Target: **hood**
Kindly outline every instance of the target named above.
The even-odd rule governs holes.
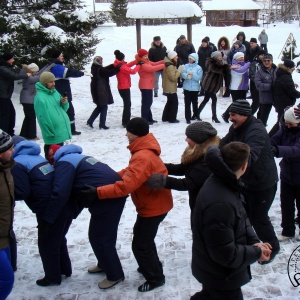
[[[194,59],[196,64],[198,64],[198,61],[199,57],[197,53],[192,53],[188,55],[190,56]]]
[[[114,66],[118,66],[116,65],[122,64],[123,65],[127,63],[123,60],[121,61],[117,59],[116,58],[113,64]]]
[[[244,61],[240,62],[236,60],[234,60],[233,59],[232,64],[237,65],[243,66],[247,63]]]
[[[129,144],[127,148],[129,149],[132,154],[133,154],[138,151],[143,150],[148,150],[152,151],[158,156],[160,155],[161,151],[160,145],[152,133],[149,133],[145,136],[143,136],[136,139],[133,143]]]
[[[61,147],[57,150],[54,156],[54,161],[55,163],[60,160],[63,156],[70,154],[75,154],[73,153],[81,154],[82,152],[82,148],[80,146],[73,144],[69,144]]]
[[[35,85],[35,86],[38,92],[39,91],[43,92],[49,95],[51,95],[55,93],[56,91],[56,89],[53,89],[51,90],[46,87],[41,83],[39,82],[38,81]]]
[[[217,49],[221,49],[221,41],[224,40],[225,42],[224,50],[225,49],[230,49],[230,44],[228,38],[225,36],[221,36],[223,37],[219,38],[217,45]]]
[[[278,63],[278,69],[276,73],[277,76],[279,76],[283,74],[291,74],[291,72],[289,70],[284,64],[280,63],[279,65]]]
[[[238,40],[238,36],[241,36],[239,35],[243,36],[243,42],[247,41],[246,40],[246,37],[244,32],[242,31],[238,32],[238,33],[236,37],[237,41]]]
[[[22,141],[15,146],[14,149],[15,150],[12,156],[14,158],[19,155],[33,155],[35,156],[40,155],[41,151],[40,146],[36,143],[32,141],[24,140],[26,141]]]
[[[154,42],[151,43],[151,48],[155,49],[158,48],[163,48],[164,46],[164,45],[161,41],[161,43],[158,47],[155,43],[154,45]]]

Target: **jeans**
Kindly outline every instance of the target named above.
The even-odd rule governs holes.
[[[122,125],[126,126],[130,120],[131,116],[131,98],[130,89],[121,89],[123,90],[118,90],[121,97],[123,101],[123,108],[122,121]]]
[[[167,93],[167,102],[165,105],[162,116],[162,121],[167,121],[172,122],[176,121],[178,109],[178,98],[177,93]]]
[[[108,105],[98,105],[94,110],[87,121],[87,123],[92,125],[93,123],[99,115],[100,114],[99,128],[105,126],[106,122],[107,111],[108,109]]]
[[[15,125],[16,115],[15,109],[11,100],[12,99],[6,98],[0,98],[0,128],[7,133],[12,136],[14,135],[14,129]]]
[[[154,93],[158,93],[159,85],[159,78],[161,75],[163,81],[163,70],[158,70],[160,71],[156,71],[154,74],[155,76],[155,82]]]
[[[0,249],[0,300],[5,300],[12,290],[14,282],[14,273],[11,265],[10,258],[10,247],[6,247],[8,248]]]
[[[25,115],[22,126],[20,134],[23,137],[27,139],[34,139],[37,137],[36,132],[37,131],[36,126],[36,116],[33,104],[29,104],[25,103],[21,105],[23,105],[24,116]]]
[[[192,103],[193,116],[197,116],[198,114],[197,109],[198,111],[198,91],[192,91],[184,90],[184,94],[185,110],[185,118],[187,122],[191,120],[191,105]]]
[[[153,119],[152,115],[151,108],[153,101],[153,92],[152,90],[144,89],[140,89],[141,91],[142,100],[141,107],[141,117],[145,119],[146,121],[151,122]]]

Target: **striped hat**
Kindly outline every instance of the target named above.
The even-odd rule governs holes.
[[[0,129],[0,153],[4,153],[5,152],[13,147],[13,142],[11,136],[7,133]]]
[[[248,101],[243,99],[239,99],[232,103],[229,108],[229,112],[232,112],[240,115],[249,116],[252,114],[252,110],[250,105]]]

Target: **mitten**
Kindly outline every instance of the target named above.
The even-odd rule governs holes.
[[[188,76],[187,74],[187,79],[191,79],[192,77],[193,76],[189,74]]]
[[[181,72],[183,71],[184,67],[184,65],[180,65],[178,68],[178,72],[182,73]]]
[[[85,69],[84,71],[84,75],[87,76],[93,77],[93,75],[87,71]]]
[[[271,146],[270,149],[269,154],[270,158],[272,158],[277,157],[278,153],[278,148],[273,146]]]
[[[166,176],[163,174],[152,174],[148,179],[146,183],[147,186],[152,189],[161,189],[165,187],[166,183]]]
[[[96,201],[99,200],[97,192],[97,188],[94,187],[86,184],[82,190],[79,192],[81,192],[81,196],[84,200],[87,205],[91,204]]]
[[[192,76],[193,74],[193,70],[192,72],[191,70],[187,73]]]

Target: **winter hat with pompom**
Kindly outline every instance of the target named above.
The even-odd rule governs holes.
[[[115,50],[114,53],[115,56],[117,60],[122,61],[125,57],[125,55],[121,52],[119,50]]]

